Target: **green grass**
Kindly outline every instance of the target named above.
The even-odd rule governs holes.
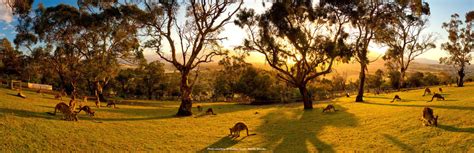
[[[16,91],[0,88],[0,152],[7,151],[114,151],[118,150],[137,151],[179,152],[184,151],[205,151],[209,148],[264,148],[268,150],[282,152],[309,152],[322,151],[326,152],[343,151],[364,151],[368,150],[417,152],[426,151],[441,151],[474,152],[474,84],[468,84],[464,88],[444,87],[446,101],[425,102],[431,97],[422,97],[423,90],[417,90],[379,95],[367,94],[364,103],[353,103],[354,97],[337,99],[330,102],[315,102],[313,111],[303,111],[301,103],[258,106],[232,104],[228,103],[201,103],[205,108],[212,107],[217,114],[199,117],[173,117],[179,105],[177,102],[134,101],[125,104],[118,105],[119,109],[104,108],[96,109],[95,120],[103,123],[97,123],[85,114],[81,113],[79,122],[61,121],[61,115],[52,116],[47,114],[59,102],[50,95],[43,96],[32,92],[24,92],[29,98],[23,99],[15,96]],[[238,121],[246,122],[254,136],[243,137],[233,140],[228,137],[230,127]],[[439,127],[424,127],[419,119],[425,106],[433,108],[435,114],[439,115]],[[321,113],[321,108],[329,103],[334,103],[339,112]],[[391,103],[389,102],[395,94],[399,94],[404,101]],[[88,106],[95,105],[89,101]]]

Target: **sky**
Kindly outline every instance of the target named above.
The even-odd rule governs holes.
[[[441,28],[442,23],[450,20],[450,16],[455,13],[458,13],[464,21],[464,15],[468,12],[474,10],[474,0],[423,0],[429,3],[431,11],[431,14],[429,18],[430,23],[425,32],[428,33],[435,33],[438,37],[436,44],[437,48],[433,49],[418,57],[437,61],[439,58],[447,55],[440,47],[442,43],[447,41],[447,32]],[[0,3],[0,38],[6,37],[12,42],[16,34],[14,26],[17,24],[15,16],[12,16],[11,11],[2,3]],[[222,42],[225,48],[232,48],[241,44],[245,36],[245,31],[231,23],[224,26],[225,30],[220,35],[225,36],[228,38]],[[46,7],[53,6],[63,3],[75,6],[77,6],[76,0],[35,0],[34,5],[35,9],[39,3],[43,3]],[[261,3],[261,0],[245,0],[244,7],[256,9],[256,12],[261,12],[265,10]],[[383,54],[386,49],[375,46],[370,48],[373,53],[379,54]],[[150,59],[156,59],[158,55],[149,50],[144,53]],[[262,56],[257,54],[251,54],[250,60],[261,61]],[[270,7],[267,4],[266,8]],[[0,0],[2,2],[5,0]]]

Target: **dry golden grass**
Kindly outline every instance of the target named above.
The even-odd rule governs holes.
[[[0,151],[115,151],[119,150],[134,151],[157,151],[161,152],[206,151],[213,148],[242,149],[264,149],[268,151],[289,152],[311,152],[322,151],[326,152],[343,151],[403,151],[407,152],[440,151],[474,152],[474,84],[467,84],[464,88],[444,87],[446,101],[427,102],[431,97],[421,97],[423,90],[377,95],[367,94],[365,103],[353,103],[354,97],[336,99],[330,102],[316,102],[312,111],[303,111],[301,103],[269,105],[262,106],[240,105],[228,103],[199,103],[205,108],[212,107],[217,114],[198,117],[173,117],[179,105],[177,102],[133,101],[126,104],[118,104],[119,109],[91,107],[96,110],[95,120],[103,122],[99,124],[82,112],[79,116],[80,122],[60,121],[61,115],[52,116],[47,114],[59,101],[48,95],[44,97],[34,92],[25,92],[28,98],[24,99],[15,96],[15,91],[0,88]],[[230,127],[240,121],[247,123],[252,133],[256,136],[241,137],[234,140],[228,137]],[[439,127],[424,127],[419,119],[425,106],[433,107],[435,115],[439,115]],[[328,113],[320,112],[329,103],[334,104],[339,111]],[[399,102],[389,103],[395,94],[400,95],[403,100]],[[90,101],[89,106],[95,105]]]

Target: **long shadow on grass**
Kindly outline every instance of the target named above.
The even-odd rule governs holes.
[[[453,126],[445,125],[438,125],[437,127],[447,131],[454,132],[461,132],[474,133],[474,128],[458,128]]]
[[[367,102],[361,102],[360,104],[378,105],[387,106],[404,107],[426,107],[429,105],[408,105],[392,104],[375,103]],[[450,109],[469,110],[474,110],[474,107],[457,106],[440,106],[430,105],[429,107],[433,108]],[[430,104],[428,103],[427,103],[425,104]]]
[[[385,97],[371,96],[367,96],[364,98],[368,98],[381,99],[387,99],[391,100],[392,98],[387,97],[383,96]]]
[[[227,148],[231,147],[239,142],[240,141],[237,141],[228,136],[225,136],[218,141],[212,144],[201,150],[199,151],[202,152],[206,152],[215,150],[220,149]]]
[[[5,108],[0,108],[0,112],[4,114],[14,114],[12,115],[21,117],[30,118],[35,118],[52,119],[57,119],[53,116],[49,115],[45,112],[35,112],[24,110],[13,109]]]
[[[132,116],[144,116],[137,118],[104,118],[99,120],[108,121],[125,121],[144,120],[163,119],[175,117],[179,104],[176,104],[176,107],[171,107],[159,108],[155,107],[143,108],[130,108],[122,107],[118,109],[108,108],[104,107],[99,109],[94,108],[92,109],[97,110],[96,115],[100,115],[100,112],[120,113]],[[263,108],[272,107],[272,105],[258,106],[249,105],[227,104],[216,104],[214,105],[209,105],[203,106],[204,110],[203,112],[197,112],[197,108],[193,108],[193,113],[196,115],[202,114],[208,108],[213,108],[213,110],[217,115],[234,112],[246,110],[251,109],[258,109]]]
[[[399,140],[395,137],[391,136],[392,135],[383,134],[384,137],[394,144],[398,146],[405,151],[409,152],[413,152],[415,151],[414,148],[406,144]]]
[[[331,145],[324,142],[316,137],[325,126],[348,127],[352,127],[358,124],[354,114],[348,113],[346,108],[344,108],[338,105],[335,105],[339,111],[336,112],[322,113],[320,109],[316,108],[312,110],[302,110],[301,107],[296,107],[289,110],[277,110],[262,117],[264,124],[260,126],[256,129],[258,135],[262,135],[267,142],[261,147],[268,149],[285,152],[310,152],[307,147],[314,147],[320,152],[335,152]],[[261,146],[261,144],[256,144],[256,146]]]

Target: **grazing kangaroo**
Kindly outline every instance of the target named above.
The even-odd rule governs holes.
[[[63,102],[59,102],[61,103],[58,103],[55,107],[54,113],[48,112],[47,113],[51,115],[56,115],[56,114],[59,109],[59,113],[60,112],[64,114],[64,118],[62,119],[69,121],[78,121],[77,114],[76,112],[72,111],[70,107],[65,103]]]
[[[445,100],[445,99],[441,94],[435,93],[432,98],[429,102],[432,102],[434,99],[435,98],[438,100]]]
[[[439,92],[442,93],[443,92],[442,88],[439,88]]]
[[[240,122],[236,123],[232,128],[229,128],[230,132],[230,136],[233,137],[240,137],[240,131],[246,130],[247,134],[247,136],[252,135],[257,135],[255,134],[249,134],[247,125],[246,124],[242,122]]]
[[[116,108],[116,104],[115,101],[110,100],[108,101],[106,106],[109,107],[113,106],[113,108]]]
[[[56,94],[54,98],[57,99],[63,100],[62,99],[62,98],[61,94],[57,93],[59,94]]]
[[[431,90],[429,88],[425,88],[425,90],[423,96],[427,95],[425,94],[431,95]]]
[[[327,107],[323,109],[323,112],[327,112],[325,111],[330,112],[328,111],[333,110],[335,112],[339,110],[336,110],[334,106],[330,104],[326,106]]]
[[[203,109],[199,104],[197,107],[197,108],[200,113]]]
[[[421,119],[422,120],[422,124],[425,126],[427,126],[432,125],[437,126],[438,116],[439,115],[434,116],[433,111],[431,108],[427,107],[426,106],[423,110],[423,115]]]
[[[400,101],[401,101],[401,99],[399,95],[395,95],[392,101],[390,102],[394,102],[395,100]]]
[[[350,97],[349,93],[346,92],[345,96],[346,94],[346,97]]]
[[[206,112],[207,115],[217,115],[214,113],[212,108],[208,108]]]
[[[93,117],[95,115],[95,111],[94,111],[88,106],[82,106],[84,107],[80,107],[79,111],[76,113],[80,113],[81,111],[85,111],[89,116]]]

